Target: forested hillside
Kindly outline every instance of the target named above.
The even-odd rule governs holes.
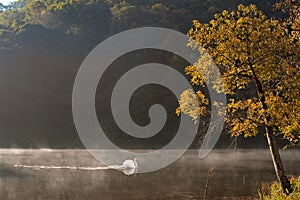
[[[192,24],[192,20],[197,19],[204,22],[209,21],[215,13],[222,11],[224,9],[235,9],[240,2],[246,4],[253,3],[272,16],[272,9],[273,1],[260,1],[256,0],[252,1],[246,0],[241,1],[233,0],[228,1],[210,0],[180,0],[176,1],[170,0],[129,0],[125,1],[115,0],[20,0],[7,6],[0,5],[0,44],[2,49],[9,50],[24,46],[33,48],[48,45],[58,47],[71,47],[81,41],[82,48],[90,48],[110,35],[127,29],[144,26],[154,26],[170,28],[186,33]],[[51,45],[46,43],[50,41]]]

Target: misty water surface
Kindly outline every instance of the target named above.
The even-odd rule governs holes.
[[[213,166],[214,170],[209,180],[208,195],[208,199],[232,199],[233,196],[238,199],[247,198],[250,196],[257,195],[257,190],[261,183],[276,180],[274,173],[270,155],[267,150],[240,150],[236,153],[232,150],[214,150],[209,156],[202,160],[197,158],[198,151],[191,150],[170,166],[158,171],[144,174],[136,174],[132,176],[127,176],[118,170],[108,169],[91,156],[86,150],[30,150],[2,149],[0,152],[1,159],[0,170],[0,199],[19,200],[35,199],[48,200],[124,200],[185,199],[202,199],[204,192],[207,179],[207,170]],[[299,150],[288,150],[281,152],[285,167],[288,175],[299,175],[300,171],[299,164],[300,159]],[[77,167],[76,169],[45,169],[15,167],[15,165],[56,166],[64,166]],[[98,170],[85,170],[78,167],[85,167],[98,168]]]

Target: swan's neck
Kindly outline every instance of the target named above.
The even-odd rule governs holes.
[[[137,159],[135,158],[133,159],[136,169],[138,167],[137,163]]]

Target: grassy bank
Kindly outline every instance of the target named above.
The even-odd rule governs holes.
[[[267,184],[263,183],[261,188],[258,192],[259,194],[259,198],[262,200],[299,200],[300,198],[300,176],[297,178],[291,178],[291,183],[293,191],[290,195],[286,195],[281,192],[281,189],[279,183]]]

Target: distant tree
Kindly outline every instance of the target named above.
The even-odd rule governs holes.
[[[28,5],[28,7],[32,13],[40,13],[45,10],[46,10],[47,7],[46,6],[42,1],[32,1],[34,2],[30,2]]]
[[[208,23],[201,23],[195,19],[193,26],[189,33],[190,38],[195,40],[197,44],[191,43],[194,48],[200,46],[205,48],[217,65],[222,73],[222,80],[224,84],[224,88],[220,88],[218,84],[220,80],[218,80],[214,83],[214,87],[217,92],[225,92],[228,96],[226,123],[230,127],[231,135],[235,137],[241,135],[248,137],[255,136],[259,131],[259,127],[264,128],[265,135],[267,139],[273,162],[277,178],[281,185],[282,191],[289,194],[291,188],[289,180],[285,173],[275,137],[276,135],[280,135],[289,141],[291,145],[298,145],[300,137],[300,81],[300,54],[299,41],[295,41],[293,36],[287,34],[285,29],[280,21],[268,18],[254,5],[245,6],[239,5],[237,11],[230,12],[225,10],[220,14],[216,14],[213,20]],[[195,94],[190,91],[184,91],[179,100],[180,107],[176,110],[178,114],[182,112],[197,120],[199,116],[205,114],[203,107],[208,104],[208,97],[199,90]],[[202,77],[211,75],[209,69],[203,74],[199,73],[201,67],[205,66],[205,56],[200,56],[198,63],[186,68],[186,74],[191,76],[191,83],[204,86],[204,81]],[[255,95],[240,95],[251,89],[255,91]],[[200,108],[195,105],[195,97],[197,97]]]

